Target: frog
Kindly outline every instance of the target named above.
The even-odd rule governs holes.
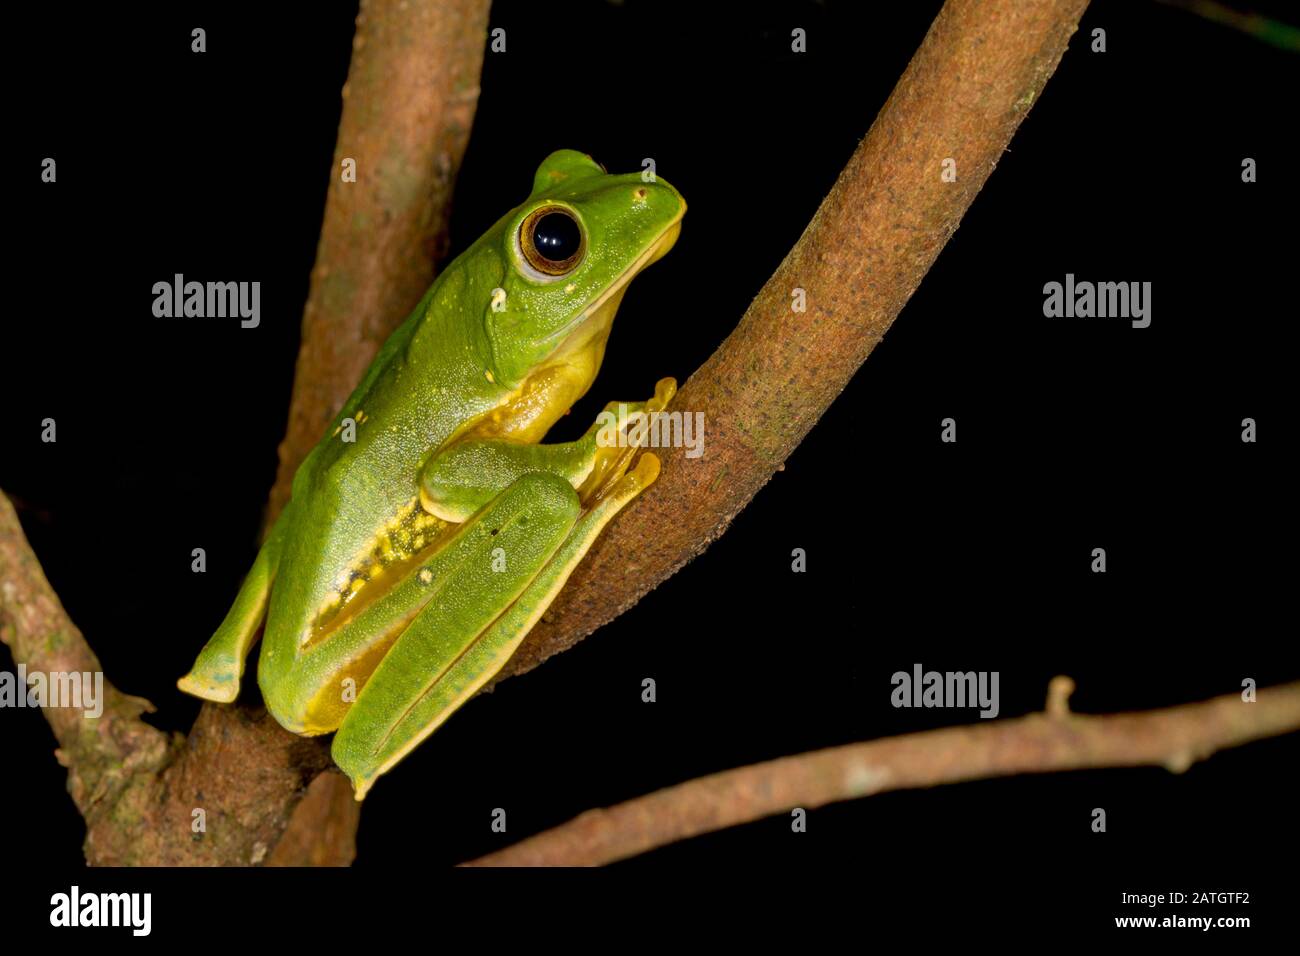
[[[357,801],[502,670],[609,522],[657,479],[661,461],[625,429],[612,436],[602,424],[615,407],[649,416],[664,409],[676,391],[675,379],[663,378],[644,402],[611,402],[582,438],[543,444],[547,432],[589,390],[602,363],[616,313],[631,280],[675,246],[687,205],[679,192],[657,174],[612,174],[584,152],[560,149],[543,159],[525,202],[508,212],[440,272],[407,319],[387,338],[355,389],[295,473],[289,503],[270,528],[224,619],[177,686],[185,693],[224,705],[237,700],[250,650],[260,635],[257,682],[267,710],[284,729],[304,737],[334,733],[330,756],[351,781]]]

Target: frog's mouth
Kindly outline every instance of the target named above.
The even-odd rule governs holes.
[[[603,342],[628,285],[635,276],[669,252],[679,238],[685,207],[683,203],[683,208],[669,225],[628,267],[616,280],[574,318],[551,337],[559,344],[553,358],[559,358],[590,345],[597,336]]]

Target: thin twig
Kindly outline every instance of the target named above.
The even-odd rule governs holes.
[[[1177,8],[1215,23],[1238,31],[1272,46],[1292,52],[1300,51],[1300,28],[1281,20],[1254,12],[1241,11],[1216,0],[1156,0],[1165,5]]]
[[[154,772],[164,764],[169,754],[166,735],[138,719],[140,714],[155,711],[149,700],[124,694],[105,681],[102,715],[93,718],[76,708],[50,707],[42,711],[59,745],[56,757],[69,771],[69,793],[83,817],[104,803],[112,803],[137,774]],[[102,665],[64,610],[27,541],[12,503],[0,492],[0,641],[9,646],[15,661],[33,672],[48,674],[102,674]]]
[[[884,792],[1020,774],[1110,767],[1161,766],[1178,773],[1217,751],[1300,729],[1300,682],[1259,690],[1257,702],[1247,703],[1238,692],[1202,702],[1146,712],[1086,717],[1070,713],[1065,704],[1074,682],[1058,677],[1051,685],[1047,713],[917,733],[822,750],[722,772],[670,787],[607,809],[591,810],[563,825],[464,865],[483,866],[602,865],[681,840],[798,808],[807,809]]]

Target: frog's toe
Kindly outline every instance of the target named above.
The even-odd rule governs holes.
[[[667,377],[657,381],[654,396],[644,402],[632,403],[612,402],[606,409],[607,413],[618,415],[618,427],[612,435],[598,431],[594,466],[579,490],[581,500],[587,505],[606,496],[610,490],[624,475],[637,451],[652,444],[650,437],[654,430],[645,423],[653,421],[653,417],[663,411],[676,393],[677,384],[674,378]]]
[[[234,673],[204,673],[197,669],[177,680],[177,687],[183,692],[210,701],[221,703],[231,703],[236,700],[240,687],[239,676]]]
[[[675,378],[665,377],[657,382],[654,396],[645,403],[645,410],[650,413],[662,411],[677,392],[677,384]]]
[[[657,381],[654,395],[644,402],[627,402],[613,401],[607,404],[604,410],[607,414],[617,415],[621,412],[628,416],[635,414],[651,414],[663,410],[675,394],[677,389],[677,381],[669,376]],[[626,425],[622,425],[622,430],[626,431]]]

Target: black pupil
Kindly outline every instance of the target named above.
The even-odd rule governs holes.
[[[552,212],[541,217],[534,226],[533,237],[534,246],[538,253],[550,262],[563,262],[577,253],[581,242],[580,230],[574,219],[564,213]]]

